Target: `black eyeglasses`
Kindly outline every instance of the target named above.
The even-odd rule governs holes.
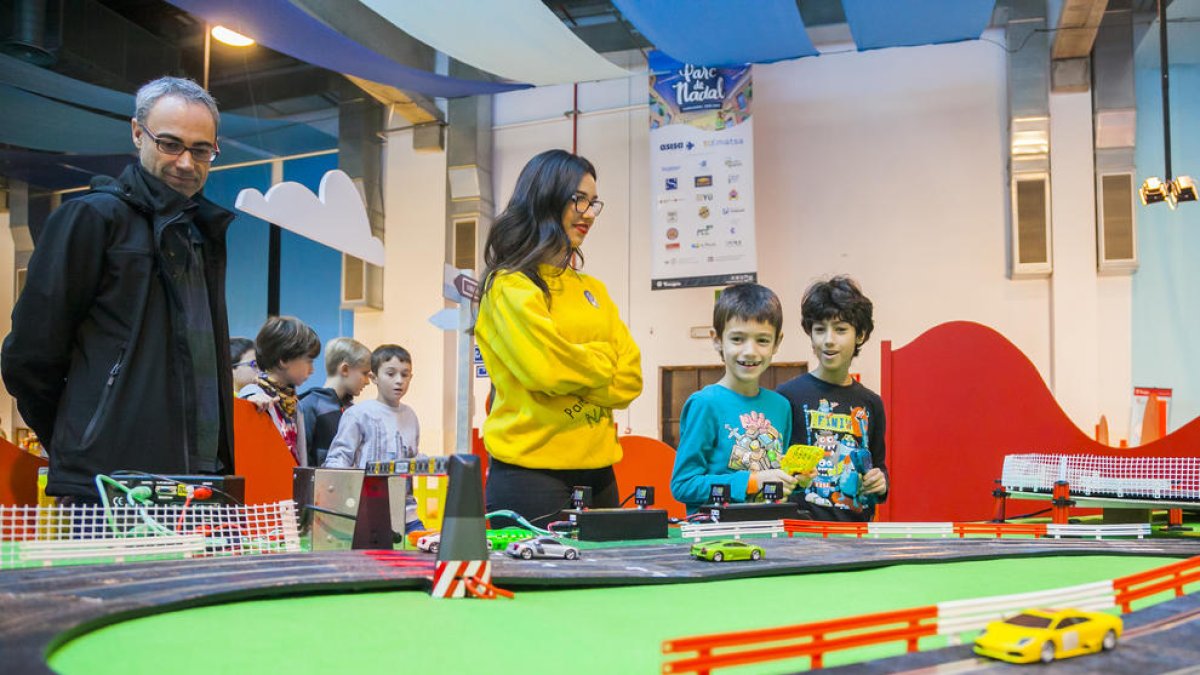
[[[576,194],[571,197],[575,211],[580,214],[584,214],[590,209],[594,217],[598,217],[602,211],[604,206],[603,202],[599,200],[587,200],[586,196]]]
[[[233,363],[232,367],[236,368],[244,366],[249,366],[256,369],[257,364],[256,360],[251,360]]]
[[[186,151],[190,153],[194,161],[202,163],[210,163],[216,159],[220,153],[218,148],[211,146],[195,146],[189,147],[179,140],[158,137],[139,121],[138,125],[151,139],[161,153],[177,157]]]

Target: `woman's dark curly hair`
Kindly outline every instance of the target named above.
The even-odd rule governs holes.
[[[543,152],[532,158],[521,171],[508,205],[490,228],[485,247],[481,295],[486,294],[499,270],[523,273],[548,295],[548,286],[538,271],[538,265],[549,262],[564,270],[573,263],[582,264],[582,254],[572,247],[562,224],[562,214],[586,173],[596,178],[595,168],[586,158],[558,149]]]

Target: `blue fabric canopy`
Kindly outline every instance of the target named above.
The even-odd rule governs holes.
[[[267,47],[320,67],[427,95],[450,98],[484,94],[491,94],[526,88],[531,85],[498,83],[447,77],[399,64],[351,40],[286,0],[256,0],[250,3],[239,0],[167,0],[172,4],[213,24],[219,24],[253,38]]]
[[[613,0],[615,4],[625,17],[661,51],[679,62],[707,66],[732,66],[750,63],[764,63],[819,54],[807,33],[794,0],[758,0],[738,3],[716,0]]]
[[[995,0],[842,0],[843,7],[849,27],[859,50],[867,50],[891,47],[945,43],[979,38],[991,19]]]

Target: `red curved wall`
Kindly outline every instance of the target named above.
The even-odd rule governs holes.
[[[887,458],[891,483],[889,500],[880,510],[880,520],[905,521],[983,520],[992,518],[992,491],[1006,454],[1035,453],[1093,454],[1132,457],[1188,457],[1200,455],[1200,419],[1194,420],[1175,432],[1149,444],[1126,450],[1103,445],[1088,437],[1066,416],[1028,357],[998,332],[974,322],[951,322],[934,327],[903,347],[892,351],[890,341],[882,344],[882,391],[887,417]],[[1045,501],[1009,501],[1009,516],[1048,507]]]

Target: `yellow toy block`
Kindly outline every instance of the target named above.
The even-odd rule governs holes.
[[[816,446],[797,444],[789,447],[781,462],[781,469],[792,475],[807,474],[813,471],[825,454],[824,450]]]
[[[427,529],[436,531],[441,529],[445,501],[448,484],[448,477],[444,475],[417,475],[412,478],[413,486],[413,492],[417,505],[419,517]]]

